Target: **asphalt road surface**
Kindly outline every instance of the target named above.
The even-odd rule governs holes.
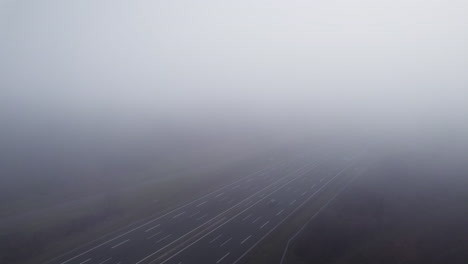
[[[75,249],[46,263],[51,264],[139,264],[161,263],[176,264],[201,263],[237,263],[269,234],[277,229],[289,216],[331,183],[354,164],[353,154],[333,156],[333,166],[329,165],[330,155],[317,154],[315,155],[302,155],[288,160],[274,161],[272,165],[249,174],[225,186],[163,214],[147,220],[140,224]]]

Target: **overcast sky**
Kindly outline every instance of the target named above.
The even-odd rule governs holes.
[[[46,123],[83,123],[113,127],[117,124],[124,128],[143,126],[164,120],[198,123],[230,120],[246,124],[293,123],[311,127],[330,123],[367,125],[372,126],[442,128],[446,125],[463,128],[468,111],[468,3],[462,0],[345,0],[323,1],[238,0],[234,1],[206,0],[85,0],[75,1],[53,0],[32,1],[24,0],[1,0],[0,5],[0,94],[1,120],[15,131],[23,126],[32,127]]]

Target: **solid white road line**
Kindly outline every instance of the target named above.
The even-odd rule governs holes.
[[[266,196],[255,202],[251,205],[232,217],[228,220],[201,237],[196,240],[183,248],[165,260],[159,264],[163,264],[170,260],[191,246],[207,236],[213,232],[217,230],[228,223],[233,219],[237,217],[254,206],[258,204],[279,190],[293,181],[303,176],[304,175],[299,175],[289,180],[278,188],[271,192]],[[141,262],[162,250],[162,249],[159,250],[146,257],[142,260],[136,263],[137,264],[141,263]],[[309,166],[304,166],[306,167],[300,168],[302,169]],[[149,263],[153,263],[155,261],[153,261]],[[315,165],[314,168],[316,167]]]
[[[82,262],[79,263],[82,264],[83,264],[91,260],[91,258],[88,259]]]
[[[289,204],[290,206],[294,204],[296,201],[296,199],[294,200]]]
[[[173,219],[178,217],[184,214],[185,214],[185,210],[184,212],[178,214],[174,216],[173,215]]]
[[[148,232],[160,226],[160,224],[158,224],[154,226],[144,231],[147,232]]]
[[[279,211],[276,215],[277,216],[278,216],[285,210],[283,209]]]
[[[251,214],[248,215],[241,220],[244,221],[250,217],[251,216],[253,215]]]
[[[156,236],[161,233],[163,232],[161,231],[159,232],[158,232],[155,234],[154,234],[147,238],[148,239],[150,239]]]
[[[189,216],[189,218],[190,218],[200,213],[202,211],[199,211]]]
[[[219,263],[220,262],[230,254],[230,252],[229,252],[226,254],[217,261],[216,263]]]
[[[242,206],[248,206],[254,201],[249,201],[247,202]]]
[[[196,220],[200,220],[206,217],[208,214],[206,214],[202,216],[196,219]]]
[[[311,189],[313,189],[316,185],[317,184],[313,184],[310,188]]]
[[[298,206],[288,215],[283,219],[276,225],[271,229],[262,237],[256,242],[246,251],[236,260],[231,264],[235,264],[237,263],[254,248],[262,241],[272,232],[285,221],[293,214],[312,198],[325,187],[337,177],[340,175],[355,163],[351,163],[329,180],[316,191],[311,195],[302,203]]]
[[[266,196],[255,202],[251,205],[232,217],[227,221],[222,224],[196,240],[180,250],[159,264],[162,264],[168,261],[186,249],[218,229],[226,224],[255,205],[259,203],[293,181],[303,176],[304,176],[303,171],[308,169],[311,170],[319,165],[317,162],[313,164],[308,164],[292,172],[268,185],[262,189],[233,206],[207,221],[203,224],[177,239],[172,242],[164,247],[152,253],[134,264],[139,264],[151,257],[172,244],[205,225],[207,223],[221,215],[229,211],[263,191],[266,190],[275,184],[275,183],[280,182],[288,177],[297,173],[303,173],[293,177],[293,178],[288,180]],[[153,261],[149,263],[153,263]],[[311,168],[309,167],[314,166]]]
[[[233,189],[235,189],[241,186],[242,185],[237,185],[232,188]]]
[[[206,203],[208,201],[203,201],[205,202],[202,202],[195,206],[198,207]]]
[[[112,259],[113,258],[109,258],[105,260],[97,264],[103,264]]]
[[[160,242],[173,235],[171,234],[168,235],[158,240],[157,242]]]
[[[223,246],[231,240],[232,240],[232,237],[231,237],[228,239],[219,246],[222,247]]]
[[[261,217],[262,216],[258,217],[251,223],[254,223],[258,221]]]
[[[129,241],[131,239],[128,239],[120,243],[118,243],[118,244],[111,247],[113,249]]]
[[[268,169],[272,169],[270,167],[266,167],[259,170],[255,172],[249,174],[235,181],[209,193],[189,202],[179,206],[170,211],[158,216],[157,217],[130,230],[123,233],[92,248],[72,257],[67,260],[60,263],[60,264],[64,264],[70,262],[70,261],[79,257],[91,251],[117,239],[144,226],[145,226],[170,214],[171,213],[190,205],[203,199],[221,190],[229,187],[247,178],[252,177]],[[108,235],[104,235],[104,236],[89,242],[70,251],[47,261],[46,263],[49,263],[72,252],[90,244],[99,240],[103,238]],[[156,216],[151,216],[143,220],[149,219]],[[114,232],[110,232],[109,236],[113,234]],[[129,227],[134,224],[131,224],[126,227]],[[114,231],[118,232],[122,230],[120,230]]]
[[[310,218],[303,225],[294,235],[290,237],[286,244],[280,263],[281,264],[283,264],[287,252],[289,248],[290,243],[304,230],[307,225],[319,215],[321,211],[329,206],[335,198],[341,194],[344,190],[348,188],[348,186],[359,176],[356,176],[353,178],[344,185],[330,200],[328,200],[326,204],[322,205],[316,213]]]
[[[261,229],[269,223],[269,221],[266,222],[260,227]]]
[[[245,239],[240,242],[240,244],[242,244],[248,240],[251,236],[250,234],[249,236],[245,238]]]
[[[216,198],[224,194],[224,192],[221,193],[215,196],[215,198]]]
[[[221,233],[220,235],[211,240],[209,243],[211,243],[215,241],[223,235]]]
[[[307,192],[307,191],[304,192],[300,195],[303,196],[308,193]]]

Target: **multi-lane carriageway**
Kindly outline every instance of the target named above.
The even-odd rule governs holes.
[[[325,157],[306,158],[302,156],[293,160],[281,161],[243,177],[225,186],[163,214],[147,220],[140,224],[85,245],[47,262],[47,264],[133,264],[165,263],[170,264],[205,263],[228,264],[237,263],[252,249],[277,228],[293,213],[353,166],[355,160],[349,160],[349,154],[345,157],[334,158],[333,167]],[[273,198],[276,202],[270,203]]]

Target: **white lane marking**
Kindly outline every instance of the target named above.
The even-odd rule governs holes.
[[[340,175],[355,163],[351,163],[329,180],[316,191],[311,195],[302,203],[297,207],[288,215],[284,218],[276,225],[271,229],[262,237],[256,242],[246,251],[236,260],[231,264],[235,264],[237,263],[243,258],[254,248],[262,241],[272,232],[285,221],[293,214],[298,210],[306,203],[324,188],[337,177]]]
[[[223,235],[221,233],[220,235],[211,240],[209,243],[211,243],[215,241]]]
[[[226,244],[231,240],[232,240],[232,237],[231,237],[228,239],[220,245],[220,247],[224,246]]]
[[[173,219],[178,217],[186,213],[185,211],[183,212],[178,214],[174,216],[173,215]]]
[[[282,210],[281,210],[276,214],[277,216],[281,214],[284,210],[283,208]]]
[[[228,197],[229,196],[225,196],[218,201],[222,201],[221,202],[227,199]]]
[[[241,186],[242,185],[237,185],[232,188],[233,189],[235,189]]]
[[[262,216],[258,217],[251,223],[254,223],[258,221],[261,217]]]
[[[147,232],[148,232],[160,226],[160,224],[158,224],[154,226],[144,231]]]
[[[215,198],[216,198],[224,194],[224,192],[221,193],[215,196]]]
[[[189,218],[190,218],[200,213],[202,211],[199,211],[189,216]]]
[[[310,188],[311,189],[313,189],[316,185],[317,184],[313,184]]]
[[[113,258],[109,258],[105,260],[97,264],[103,264],[108,261],[112,259]]]
[[[150,239],[156,236],[161,233],[163,232],[161,230],[160,232],[156,232],[158,233],[152,235],[147,238],[148,239]]]
[[[294,200],[289,204],[292,205],[296,202],[296,199]]]
[[[120,243],[118,243],[118,244],[111,247],[113,249],[129,241],[131,239],[128,239]]]
[[[200,220],[206,217],[208,214],[206,214],[202,216],[196,219],[196,220]]]
[[[312,169],[310,164],[304,166],[297,170],[289,174],[285,177],[299,173],[303,173],[298,175],[288,180],[277,188],[272,191],[266,196],[255,202],[250,206],[246,208],[229,219],[225,222],[210,231],[206,234],[196,240],[178,251],[174,254],[163,261],[159,264],[163,264],[170,260],[193,245],[199,241],[228,223],[254,206],[260,203],[264,200],[280,190],[287,185],[305,175],[304,171],[305,171],[309,168],[310,171],[319,165],[319,163],[314,163]],[[260,192],[266,189],[270,186],[279,181],[280,181],[286,177],[278,179],[274,182],[248,198],[244,199],[245,200],[254,196]],[[164,249],[164,247],[146,257],[135,264],[139,264],[150,257]],[[174,240],[171,244],[175,242]]]
[[[119,238],[140,228],[147,225],[168,215],[178,210],[188,206],[205,198],[221,190],[229,187],[249,177],[252,177],[266,170],[271,168],[267,167],[259,170],[255,172],[249,174],[231,183],[217,189],[194,200],[179,206],[172,210],[165,213],[165,214],[157,216],[157,217],[121,234],[94,247],[64,261],[59,264],[64,264],[69,262],[93,250],[111,242]],[[116,232],[111,232],[111,233],[103,236],[97,239],[84,244],[74,249],[52,259],[45,263],[49,263],[59,258],[71,253],[76,250],[82,248],[87,245],[97,241],[102,238],[109,235],[109,236]],[[151,216],[142,220],[142,221],[146,220],[155,216]],[[134,224],[130,224],[129,227]],[[117,232],[122,230],[118,230]]]
[[[320,179],[320,183],[321,182],[326,178],[324,177]]]
[[[257,192],[241,201],[240,202],[207,221],[203,224],[194,229],[186,234],[173,241],[164,247],[157,250],[134,264],[139,264],[158,253],[179,240],[185,237],[191,233],[205,225],[207,223],[221,215],[229,211],[263,191],[268,189],[276,183],[281,182],[289,176],[294,175],[293,178],[288,180],[277,188],[270,192],[266,197],[262,198],[240,212],[219,226],[213,229],[204,235],[180,250],[159,264],[165,263],[179,254],[186,249],[199,241],[226,224],[246,211],[281,189],[293,181],[305,175],[303,172],[308,169],[312,170],[320,164],[318,163],[313,164],[308,164],[302,167],[271,183]],[[303,173],[298,175],[296,173]]]
[[[171,234],[168,235],[158,240],[157,242],[160,242],[173,235]]]
[[[249,201],[247,202],[242,206],[248,206],[254,201]]]
[[[82,262],[79,263],[82,264],[83,264],[91,260],[91,258],[88,259]]]
[[[320,213],[323,210],[329,206],[335,198],[339,196],[342,192],[348,188],[348,187],[359,175],[353,178],[344,185],[334,196],[323,205],[322,205],[316,213],[310,217],[296,233],[289,238],[284,249],[281,260],[280,259],[280,264],[283,264],[287,252],[289,248],[290,243],[305,229],[305,227],[309,225]]]
[[[240,242],[240,244],[242,244],[248,240],[251,236],[250,234],[249,236],[245,238],[245,239]]]
[[[230,254],[230,252],[229,252],[226,254],[217,261],[216,263],[219,263],[220,262]]]
[[[268,221],[264,223],[260,228],[261,229],[269,223],[271,221]]]
[[[205,202],[202,202],[195,206],[198,207],[206,203],[208,201],[203,201]]]
[[[251,214],[248,215],[241,220],[244,221],[250,217],[251,216],[253,215]]]
[[[235,201],[235,199],[232,199],[227,202],[230,203],[231,203]]]
[[[307,194],[308,191],[306,191],[302,193],[301,196],[305,196],[303,195]]]

